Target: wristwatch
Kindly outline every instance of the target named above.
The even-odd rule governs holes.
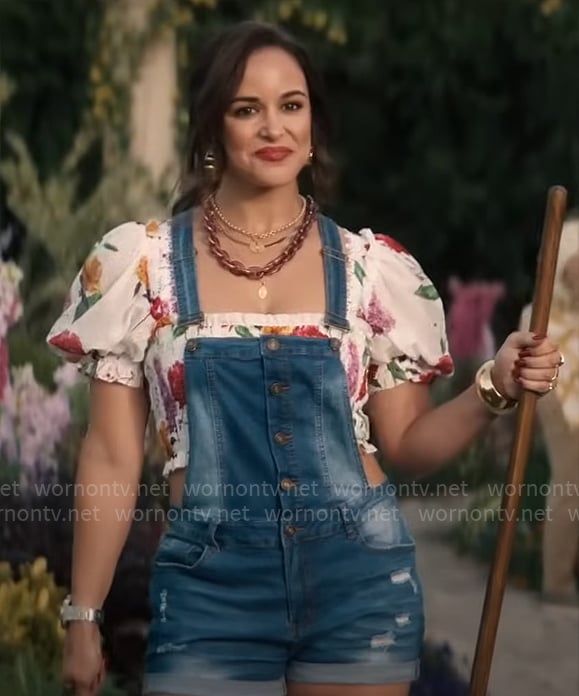
[[[101,626],[104,617],[102,609],[88,608],[71,604],[72,599],[70,594],[65,597],[65,598],[61,606],[60,617],[61,625],[65,628],[72,621],[86,621],[95,623]]]

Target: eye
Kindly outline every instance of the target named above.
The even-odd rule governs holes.
[[[236,117],[244,118],[250,116],[257,111],[254,106],[244,106],[238,108],[234,110],[233,115]]]
[[[300,102],[288,102],[283,106],[284,110],[292,111],[296,111],[300,110],[303,106],[304,105]]]

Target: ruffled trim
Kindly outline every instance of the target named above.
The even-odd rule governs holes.
[[[111,383],[120,383],[132,387],[141,387],[143,383],[143,374],[141,364],[132,361],[124,355],[109,355],[99,358],[91,358],[90,356],[81,360],[78,364],[78,368],[80,373],[88,377],[97,379]]]
[[[174,456],[169,459],[165,460],[163,467],[162,474],[163,477],[166,478],[173,472],[179,469],[185,469],[188,465],[188,460],[187,453],[182,450],[177,450]]]
[[[233,326],[291,326],[320,325],[323,321],[325,316],[324,313],[297,313],[283,314],[251,313],[232,312],[228,313],[208,313],[204,315],[204,320],[201,326],[205,329],[221,329]]]

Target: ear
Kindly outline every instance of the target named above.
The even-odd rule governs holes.
[[[462,288],[462,284],[458,277],[453,275],[448,278],[448,289],[450,293],[453,297],[456,297]]]

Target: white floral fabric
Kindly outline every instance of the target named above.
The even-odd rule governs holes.
[[[141,223],[130,220],[110,230],[97,242],[73,281],[64,306],[46,338],[48,345],[67,361],[76,362],[83,373],[108,382],[118,382],[136,388],[145,386],[149,391],[155,425],[165,452],[164,475],[187,465],[189,448],[183,360],[186,340],[192,336],[251,337],[267,334],[297,335],[315,337],[330,336],[322,314],[268,314],[236,313],[206,314],[202,326],[177,327],[177,307],[172,278],[170,221]],[[389,236],[376,234],[366,227],[357,233],[344,230],[347,261],[347,317],[352,329],[343,336],[340,353],[347,380],[356,439],[366,452],[376,451],[369,441],[369,420],[363,409],[372,393],[406,382],[431,383],[436,377],[452,375],[455,368],[448,350],[444,310],[440,297],[416,259]]]

